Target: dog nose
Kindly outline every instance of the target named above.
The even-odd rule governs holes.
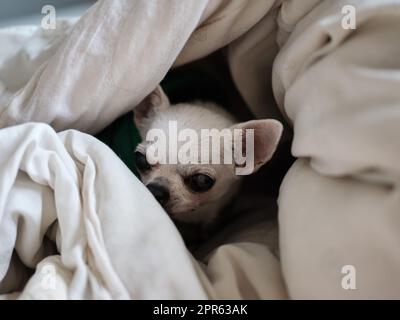
[[[161,185],[155,183],[151,183],[147,185],[147,187],[149,190],[161,205],[164,205],[168,200],[170,196],[169,192],[167,188]]]

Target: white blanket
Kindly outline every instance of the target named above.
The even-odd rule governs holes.
[[[0,292],[7,298],[308,298],[398,298],[400,294],[399,214],[399,52],[398,34],[400,13],[398,0],[284,0],[242,1],[202,0],[134,1],[114,0],[97,2],[78,22],[66,21],[52,32],[34,28],[0,30],[0,129],[0,194]],[[50,127],[39,124],[15,125],[32,121],[46,122],[58,131],[74,128],[84,132],[96,132],[130,109],[155,87],[171,67],[202,57],[223,46],[232,77],[247,106],[258,117],[280,117],[279,110],[293,126],[294,136],[292,153],[299,158],[286,176],[279,195],[280,263],[269,249],[267,224],[246,230],[241,223],[233,236],[227,238],[199,263],[189,256],[175,228],[140,183],[107,147],[82,133],[71,131],[56,133]],[[357,9],[357,29],[342,28],[342,7],[351,4]],[[255,213],[265,215],[269,207],[265,206]],[[33,277],[28,268],[36,268]]]
[[[3,142],[0,163],[0,218],[0,266],[1,290],[7,292],[17,289],[15,281],[7,285],[7,278],[25,278],[20,268],[17,274],[10,274],[4,278],[14,247],[16,253],[13,264],[18,257],[26,266],[37,270],[22,293],[22,298],[201,298],[205,296],[184,246],[173,225],[146,189],[112,151],[91,136],[71,130],[56,134],[52,128],[43,124],[26,124],[0,130],[0,138]],[[49,244],[52,240],[56,240],[58,251]]]

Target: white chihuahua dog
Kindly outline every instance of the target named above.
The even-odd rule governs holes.
[[[217,219],[222,211],[233,199],[239,188],[241,176],[237,175],[235,169],[244,166],[233,159],[229,162],[221,160],[221,164],[207,163],[200,161],[194,161],[190,163],[181,163],[178,156],[177,163],[162,163],[149,159],[149,149],[155,142],[145,138],[151,130],[156,129],[166,133],[167,140],[172,138],[168,134],[171,121],[175,122],[178,131],[189,128],[201,135],[201,129],[215,129],[220,130],[227,129],[242,132],[240,142],[232,139],[234,148],[239,148],[242,155],[247,154],[245,149],[250,144],[243,139],[247,130],[251,129],[254,139],[252,147],[254,167],[252,171],[255,172],[271,158],[279,142],[282,132],[282,123],[271,119],[255,120],[242,123],[237,123],[231,115],[220,107],[211,103],[196,103],[190,104],[184,103],[171,105],[169,100],[159,86],[141,102],[134,110],[134,120],[143,141],[137,148],[135,152],[135,162],[142,181],[174,221],[179,223],[200,225],[206,227],[213,224]],[[200,151],[195,153],[197,158],[203,152],[209,154],[216,148],[222,148],[219,144],[204,145],[197,141],[190,141],[192,147]],[[178,152],[184,142],[178,141],[168,152]]]

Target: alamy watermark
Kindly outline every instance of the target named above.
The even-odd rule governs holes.
[[[341,20],[341,25],[343,29],[356,29],[356,9],[354,6],[350,5],[346,5],[342,7],[341,12],[343,16]]]
[[[186,128],[178,131],[177,121],[169,121],[168,126],[168,133],[161,129],[153,128],[148,131],[145,140],[151,144],[146,151],[146,156],[148,163],[152,165],[160,164],[236,164],[235,174],[239,175],[247,175],[252,173],[254,169],[254,129],[207,129],[200,129],[200,136],[197,131],[190,128]]]
[[[55,266],[50,264],[45,264],[41,267],[40,272],[42,276],[40,283],[41,288],[44,290],[55,290],[56,288],[56,278],[57,274]]]
[[[342,267],[341,272],[343,274],[345,274],[345,276],[343,276],[341,283],[342,288],[345,290],[355,290],[356,288],[356,268],[352,265],[346,265]]]
[[[56,29],[56,10],[54,6],[50,5],[46,5],[42,7],[42,11],[41,11],[44,16],[41,21],[41,27],[46,30],[52,30]]]

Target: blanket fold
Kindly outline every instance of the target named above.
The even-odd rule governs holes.
[[[58,134],[49,126],[35,123],[22,125],[0,130],[0,139],[9,143],[3,143],[0,165],[0,207],[1,211],[0,228],[0,272],[1,278],[5,277],[13,249],[25,266],[37,270],[22,293],[22,297],[39,298],[46,296],[54,298],[93,299],[162,298],[205,297],[183,244],[172,223],[147,190],[111,150],[93,137],[73,130],[66,131]],[[56,234],[58,249],[51,248],[48,231],[57,218]],[[154,238],[147,230],[154,230],[160,237]],[[108,167],[113,167],[113,176],[108,175]],[[145,280],[151,275],[152,286]],[[159,268],[159,260],[163,261],[163,269]],[[18,289],[8,287],[9,292]],[[177,271],[175,262],[181,267]]]

